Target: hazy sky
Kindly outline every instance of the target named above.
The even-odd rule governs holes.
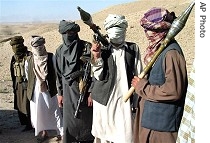
[[[123,3],[127,3],[136,0],[0,0],[0,22],[26,22],[47,21],[59,21],[63,19],[70,20],[77,20],[81,18],[77,9],[77,6],[79,6],[83,9],[91,14],[95,13],[107,7]]]

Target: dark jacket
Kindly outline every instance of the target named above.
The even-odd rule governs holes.
[[[106,106],[114,86],[116,75],[116,67],[115,63],[111,54],[111,50],[107,48],[103,50],[102,51],[101,56],[104,62],[104,66],[102,74],[100,76],[100,80],[98,80],[94,79],[94,85],[91,91],[92,98],[96,101]],[[135,52],[134,47],[135,49],[136,44],[131,42],[126,42],[126,43],[128,46],[128,48],[125,48],[125,62],[127,74],[128,83],[128,87],[130,88],[132,77],[133,79],[135,71],[134,73],[135,57]],[[131,102],[135,102],[136,100],[137,99],[132,97],[134,96],[131,96],[131,100],[135,99],[135,101],[131,101]],[[137,96],[136,94],[135,96]]]

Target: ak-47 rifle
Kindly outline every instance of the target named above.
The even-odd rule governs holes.
[[[76,109],[74,114],[74,118],[78,118],[78,113],[81,112],[81,105],[83,101],[85,96],[87,93],[89,85],[90,80],[90,76],[91,68],[90,60],[86,59],[84,59],[84,57],[79,58],[85,63],[84,66],[84,74],[82,78],[82,80],[79,85],[80,95],[78,100]]]
[[[102,35],[99,30],[100,30],[100,27],[93,23],[91,15],[87,12],[82,9],[78,6],[77,8],[80,13],[81,18],[85,24],[86,24],[92,29],[94,33],[93,37],[95,41],[100,42],[101,42],[103,46],[107,47],[109,43],[107,39],[106,40],[106,36]]]

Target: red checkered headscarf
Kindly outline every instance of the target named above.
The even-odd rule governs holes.
[[[149,41],[149,45],[146,49],[146,54],[144,58],[144,62],[147,66],[148,63],[151,59],[153,55],[158,49],[160,45],[162,40],[164,39],[167,34],[167,33],[171,26],[171,24],[176,17],[174,12],[171,12],[171,13],[167,10],[163,8],[158,8],[154,7],[145,13],[143,18],[140,20],[140,24],[144,29],[146,36]]]

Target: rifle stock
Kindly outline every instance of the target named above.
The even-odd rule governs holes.
[[[183,29],[188,18],[193,7],[195,3],[194,1],[193,1],[182,14],[179,15],[173,22],[170,29],[169,30],[164,40],[159,48],[155,53],[150,61],[143,70],[143,72],[137,77],[142,78],[143,78],[152,67],[155,62],[157,58],[165,48],[170,41]],[[129,90],[123,97],[124,102],[128,102],[127,101],[135,90],[134,86],[133,88],[132,86]]]

